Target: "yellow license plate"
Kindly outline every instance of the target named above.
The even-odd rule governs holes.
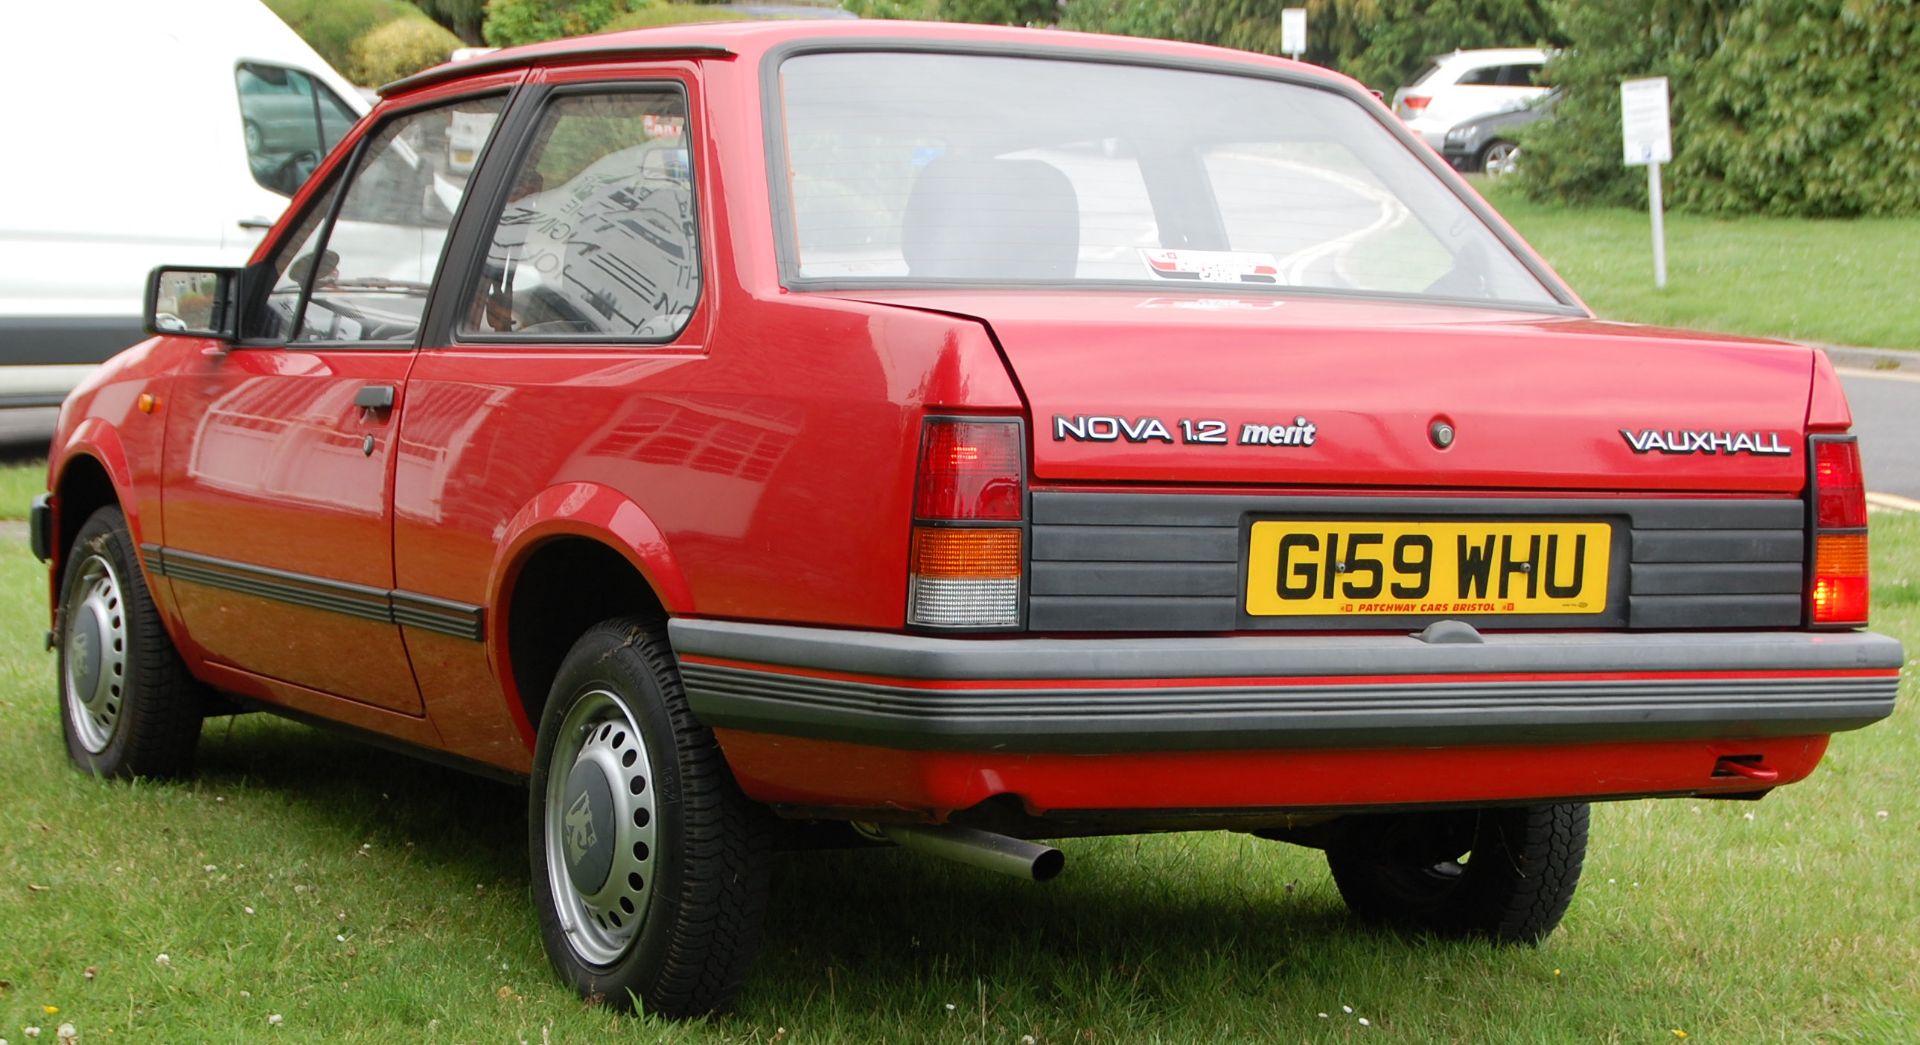
[[[1255,521],[1251,529],[1246,607],[1253,616],[1597,614],[1606,609],[1611,543],[1610,524],[1586,522],[1389,522],[1358,520]]]

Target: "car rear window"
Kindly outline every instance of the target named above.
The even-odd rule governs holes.
[[[1263,78],[1132,65],[997,56],[860,52],[800,55],[780,66],[785,156],[775,157],[788,210],[789,278],[837,283],[1038,285],[1123,284],[1343,291],[1548,305],[1557,300],[1541,279],[1405,144],[1356,101],[1329,90]]]

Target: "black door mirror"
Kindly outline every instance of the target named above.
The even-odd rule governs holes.
[[[148,282],[144,315],[144,328],[148,333],[213,338],[232,341],[236,336],[240,278],[243,270],[235,268],[193,268],[162,266],[153,270]]]

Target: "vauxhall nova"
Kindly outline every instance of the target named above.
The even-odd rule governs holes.
[[[1446,165],[1353,81],[1288,61],[1172,43],[973,27],[789,22],[650,30],[515,49],[402,80],[325,161],[244,269],[156,271],[145,340],[106,365],[65,403],[32,533],[50,574],[65,743],[76,765],[105,777],[185,773],[205,716],[260,709],[344,727],[472,768],[528,779],[533,896],[553,966],[582,993],[680,1015],[726,1007],[754,953],[775,839],[830,830],[1046,878],[1062,856],[1030,838],[1225,828],[1324,849],[1341,894],[1359,916],[1436,931],[1533,942],[1559,922],[1581,870],[1590,802],[1638,797],[1755,797],[1812,773],[1833,735],[1890,713],[1903,651],[1868,631],[1865,498],[1847,404],[1824,356],[1802,346],[1601,322]]]

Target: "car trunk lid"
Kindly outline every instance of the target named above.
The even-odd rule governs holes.
[[[1443,305],[1326,298],[954,290],[861,292],[866,300],[976,318],[990,327],[1032,411],[1035,483],[1221,484],[1307,488],[1402,488],[1795,494],[1805,485],[1804,428],[1812,371],[1812,351],[1804,346],[1604,322],[1582,317]]]

